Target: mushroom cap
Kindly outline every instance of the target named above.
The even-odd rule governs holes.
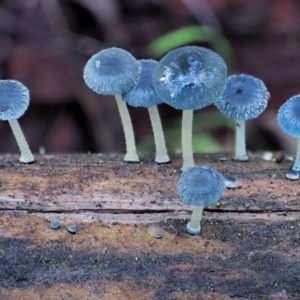
[[[204,206],[212,204],[218,201],[221,197],[223,193],[226,188],[225,182],[225,178],[218,172],[214,169],[208,166],[202,165],[198,165],[193,167],[188,168],[182,172],[180,179],[177,186],[177,192],[183,201],[188,204],[196,206]]]
[[[294,137],[299,138],[300,138],[300,95],[297,95],[292,97],[280,107],[278,114],[278,122],[281,127],[285,132]]]
[[[18,81],[12,80],[0,80],[0,120],[5,121],[13,119],[17,119],[23,115],[29,105],[29,91],[23,84]]]
[[[266,87],[262,80],[252,76],[243,74],[235,75],[229,76],[226,80],[225,88],[221,96],[215,104],[222,113],[226,116],[231,119],[242,121],[254,118],[261,114],[266,108],[268,103],[268,92]]]
[[[137,79],[140,71],[140,63],[128,52],[119,48],[112,47],[101,51],[91,57],[88,61],[84,69],[83,77],[88,87],[96,93],[106,95],[118,95],[124,93],[137,83]]]
[[[227,72],[227,67],[223,59],[216,53],[208,49],[196,46],[186,46],[174,50],[167,53],[159,62],[153,73],[153,81],[154,87],[159,97],[166,103],[177,109],[188,110],[194,110],[202,108],[215,102],[220,96],[224,88]]]
[[[128,91],[122,95],[123,100],[127,102],[130,105],[136,107],[150,107],[162,103],[162,101],[157,95],[154,89],[152,81],[153,70],[157,66],[158,62],[151,59],[145,60],[139,60],[141,66],[141,70],[138,79],[137,83]]]

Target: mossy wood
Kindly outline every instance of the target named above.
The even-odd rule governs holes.
[[[171,164],[161,165],[153,164],[153,158],[142,158],[140,164],[130,164],[122,162],[122,156],[82,155],[36,156],[37,162],[30,165],[21,164],[16,156],[2,156],[0,186],[0,299],[191,299],[300,299],[300,256],[299,247],[300,237],[299,182],[288,181],[284,176],[292,164],[291,160],[278,163],[251,156],[249,162],[233,162],[228,154],[194,156],[196,164],[208,164],[225,175],[236,177],[239,181],[238,188],[226,191],[220,201],[214,206],[206,207],[203,214],[202,233],[196,237],[190,235],[184,230],[192,208],[182,203],[176,193],[176,185],[180,175],[181,159],[173,156]],[[61,220],[61,229],[51,230],[50,221],[54,219]],[[73,235],[67,232],[67,226],[77,224],[77,233]],[[227,160],[220,161],[219,158],[226,156]]]

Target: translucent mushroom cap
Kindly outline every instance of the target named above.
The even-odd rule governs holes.
[[[177,192],[183,201],[188,204],[196,206],[204,206],[212,204],[218,201],[222,197],[223,193],[226,188],[225,182],[225,178],[218,172],[214,169],[208,166],[202,165],[196,165],[198,166],[191,167],[183,171],[177,186]]]
[[[300,138],[300,95],[297,95],[292,97],[280,107],[278,114],[278,122],[281,127],[285,132],[294,137],[299,138]]]
[[[226,80],[225,88],[221,96],[215,104],[222,113],[226,116],[231,119],[242,121],[250,119],[255,118],[261,114],[266,108],[268,103],[268,96],[267,89],[262,80],[252,76],[243,74],[235,75],[229,76]]]
[[[152,81],[153,70],[157,66],[158,62],[151,59],[145,60],[139,60],[141,66],[141,70],[138,79],[137,83],[128,91],[122,95],[123,100],[127,102],[130,105],[136,107],[150,107],[162,103],[162,101],[157,95],[154,89]]]
[[[84,73],[83,75],[85,82],[90,89],[99,94],[108,95],[118,95],[124,93],[137,83],[137,79],[140,71],[140,64],[130,53],[122,49],[115,47],[103,50],[92,56],[88,61],[84,69]]]
[[[227,72],[227,68],[223,59],[216,53],[208,49],[195,46],[185,46],[169,52],[162,58],[154,70],[153,77],[153,81],[154,87],[159,97],[166,103],[177,109],[188,110],[194,110],[202,108],[215,102],[220,96],[224,88]]]
[[[0,80],[0,120],[6,121],[8,120],[17,119],[22,116],[28,107],[29,103],[29,90],[21,83],[17,81],[13,80]]]

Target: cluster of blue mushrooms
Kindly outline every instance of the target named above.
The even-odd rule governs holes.
[[[203,206],[211,204],[218,200],[226,187],[233,189],[236,185],[236,179],[226,178],[208,166],[195,166],[192,144],[193,111],[214,104],[228,117],[237,120],[237,126],[242,127],[237,132],[236,160],[248,160],[245,147],[244,121],[259,115],[267,107],[267,90],[261,80],[247,75],[240,75],[227,77],[227,67],[225,62],[217,53],[205,48],[194,46],[189,46],[176,49],[166,54],[159,62],[149,59],[137,60],[129,53],[122,49],[116,48],[106,49],[92,56],[87,63],[84,69],[84,79],[88,87],[98,94],[112,95],[116,98],[124,130],[126,149],[125,162],[139,162],[133,128],[127,106],[142,107],[148,108],[153,130],[156,149],[155,163],[166,163],[170,161],[167,151],[163,130],[157,107],[161,103],[165,103],[177,109],[182,110],[182,152],[183,162],[181,170],[182,175],[179,181],[177,191],[183,201],[194,206],[191,222],[186,226],[189,232],[195,234],[200,232],[200,222]]]
[[[165,103],[176,109],[182,110],[182,173],[177,186],[177,191],[181,199],[186,203],[194,206],[191,220],[187,226],[187,231],[192,234],[198,234],[201,230],[200,223],[203,207],[219,200],[226,188],[235,188],[237,184],[236,179],[225,177],[209,166],[195,165],[192,146],[193,111],[214,104],[227,117],[236,120],[236,143],[234,160],[245,161],[249,159],[246,152],[245,131],[245,121],[257,117],[266,109],[268,101],[268,92],[266,87],[260,79],[247,75],[236,75],[227,77],[227,66],[223,59],[215,52],[205,48],[194,46],[187,46],[170,51],[159,62],[149,59],[136,60],[130,53],[118,48],[111,48],[101,51],[90,58],[84,69],[84,79],[88,87],[98,94],[109,95],[115,95],[117,101],[124,130],[126,145],[126,154],[123,161],[130,162],[139,162],[132,124],[126,104],[136,107],[143,107],[148,108],[153,130],[156,149],[155,163],[166,163],[170,161],[167,151],[163,130],[157,107],[161,103]]]
[[[156,155],[155,162],[160,163],[166,163],[170,161],[167,151],[162,127],[157,107],[162,102],[155,92],[152,83],[152,74],[157,62],[153,60],[137,60],[129,53],[123,49],[115,48],[109,48],[98,53],[91,57],[84,68],[84,80],[88,87],[98,94],[109,95],[114,95],[116,99],[123,125],[126,145],[126,154],[123,161],[132,162],[138,162],[139,160],[136,148],[134,133],[131,120],[126,103],[136,107],[144,107],[148,108],[154,134],[156,149]]]
[[[88,87],[93,91],[98,94],[115,96],[124,130],[126,149],[124,162],[138,162],[139,158],[137,152],[133,127],[127,105],[147,108],[152,126],[156,150],[155,162],[160,164],[170,162],[165,141],[162,125],[157,106],[162,103],[166,103],[176,109],[182,110],[182,172],[177,185],[177,193],[183,202],[194,207],[190,221],[187,225],[187,231],[192,234],[197,234],[201,232],[201,217],[204,206],[213,204],[221,198],[226,188],[236,188],[237,180],[231,177],[225,177],[209,166],[203,165],[195,165],[192,146],[193,111],[215,104],[219,111],[227,117],[236,121],[236,136],[234,161],[249,161],[246,149],[245,121],[257,117],[266,109],[270,95],[263,81],[255,77],[243,74],[227,76],[227,66],[223,59],[215,52],[205,48],[194,46],[187,46],[170,51],[159,61],[148,59],[137,60],[129,52],[115,47],[103,50],[92,56],[88,61],[84,69],[83,78]],[[23,84],[14,80],[0,80],[0,120],[8,121],[14,134],[21,153],[20,162],[25,163],[31,163],[35,161],[17,120],[24,114],[29,104],[29,91]],[[289,179],[298,181],[300,172],[300,95],[296,95],[283,104],[279,110],[278,117],[278,123],[286,133],[298,139],[298,149],[294,164],[285,176]],[[59,229],[60,223],[56,220],[50,224],[53,229]],[[69,233],[76,233],[76,225],[68,227]]]

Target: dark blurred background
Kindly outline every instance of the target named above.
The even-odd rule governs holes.
[[[272,95],[267,110],[258,118],[247,123],[247,148],[254,151],[265,149],[293,152],[296,144],[295,140],[289,137],[280,130],[277,124],[277,110],[288,98],[300,92],[300,1],[294,0],[120,0],[0,0],[0,70],[1,78],[18,80],[28,87],[31,93],[31,104],[25,114],[20,120],[21,125],[33,152],[46,151],[46,153],[69,152],[124,152],[123,133],[115,100],[111,97],[96,95],[85,86],[82,76],[84,66],[90,56],[99,51],[112,46],[120,47],[130,52],[137,58],[151,58],[158,59],[175,45],[196,45],[208,47],[220,53],[228,63],[230,73],[245,73],[258,77],[264,81]],[[196,113],[194,146],[197,151],[212,151],[229,150],[233,148],[234,137],[233,124],[223,117],[213,105]],[[151,151],[153,147],[151,128],[147,110],[140,108],[130,108],[138,146],[141,151]],[[181,112],[165,105],[159,107],[169,149],[173,151],[180,147],[180,120]],[[0,152],[18,153],[18,149],[7,122],[0,122],[1,145]]]

